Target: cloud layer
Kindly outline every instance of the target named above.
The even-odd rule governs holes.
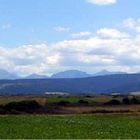
[[[92,36],[85,39],[76,39],[66,40],[58,42],[51,44],[25,45],[13,48],[8,48],[0,47],[0,67],[8,70],[14,72],[24,75],[34,73],[50,74],[59,71],[69,69],[78,69],[93,73],[97,71],[102,69],[106,69],[116,71],[124,71],[131,72],[140,71],[140,37],[139,30],[140,24],[139,20],[132,19],[128,19],[123,22],[122,26],[126,29],[127,27],[127,33],[119,29],[113,28],[102,28],[93,33]],[[82,33],[81,31],[81,35],[85,35]],[[131,34],[134,33],[134,35]],[[88,31],[87,34],[88,36]]]
[[[101,5],[107,5],[114,4],[118,1],[116,0],[88,0],[86,1],[92,4]]]

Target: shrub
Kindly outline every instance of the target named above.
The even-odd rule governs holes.
[[[88,101],[83,100],[79,100],[78,103],[83,104],[88,104]]]
[[[137,98],[133,97],[130,101],[131,104],[139,104],[139,100]]]
[[[129,105],[130,103],[130,102],[129,98],[125,98],[122,100],[123,104]]]
[[[6,114],[12,114],[16,115],[21,114],[21,112],[13,109],[8,113]]]
[[[63,100],[59,102],[56,104],[63,106],[70,104],[70,102],[68,101],[63,101]]]
[[[6,110],[2,108],[0,108],[0,114],[6,114]]]
[[[24,111],[25,111],[25,112],[29,110],[33,110],[37,109],[41,107],[42,106],[37,103],[39,102],[37,102],[33,100],[34,101],[25,101],[17,102],[13,102],[6,104],[4,108],[9,111],[11,110]]]
[[[108,105],[120,105],[121,104],[119,100],[114,99],[108,102],[104,104]]]
[[[84,97],[88,98],[91,98],[93,96],[88,95]]]

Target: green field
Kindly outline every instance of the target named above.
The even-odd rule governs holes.
[[[0,138],[3,139],[12,139],[10,138],[17,139],[35,139],[33,138],[39,139],[43,139],[41,138],[48,139],[97,139],[107,138],[110,139],[121,139],[119,138],[128,139],[135,139],[140,138],[140,120],[139,116],[93,116],[87,115],[85,116],[1,116],[0,119]]]

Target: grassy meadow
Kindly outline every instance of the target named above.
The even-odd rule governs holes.
[[[3,139],[57,139],[105,139],[103,138],[112,139],[135,139],[140,138],[140,118],[137,116],[105,116],[100,115],[100,116],[85,115],[73,116],[47,116],[43,115],[45,116],[1,116],[0,119],[0,138]]]
[[[6,113],[0,115],[0,139],[106,139],[136,139],[140,138],[140,104],[122,104],[123,96],[116,96],[118,97],[110,96],[0,96],[1,113],[5,108]],[[28,110],[28,107],[35,107],[33,102],[21,102],[24,101],[32,101],[32,100],[36,101],[42,107],[36,108],[33,112],[32,108]],[[105,105],[104,103],[108,102],[115,99],[122,103],[118,105]],[[12,102],[16,102],[13,105],[13,103],[8,106],[6,105]],[[132,96],[127,96],[127,98],[132,99]],[[78,102],[82,100],[82,103]],[[65,106],[64,103],[68,103]],[[6,107],[10,107],[10,109]],[[136,98],[139,99],[139,97]]]

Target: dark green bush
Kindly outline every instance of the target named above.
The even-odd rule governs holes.
[[[6,114],[6,110],[2,108],[0,108],[0,114],[3,114],[1,115]]]
[[[11,110],[24,111],[25,111],[25,112],[29,110],[33,110],[37,109],[41,107],[38,103],[39,102],[37,102],[33,100],[32,101],[28,101],[14,102],[9,103],[4,106],[5,109],[9,111]]]
[[[93,96],[88,95],[84,97],[88,98],[91,98]]]
[[[57,104],[62,106],[69,105],[71,103],[68,101],[63,101],[63,100],[57,103]]]
[[[130,99],[126,97],[127,98],[123,98],[123,101],[122,99],[123,104],[128,105],[130,104]]]
[[[110,101],[104,104],[108,105],[120,105],[122,103],[118,100],[114,99]]]
[[[88,104],[88,101],[84,100],[79,100],[78,103],[81,104]]]
[[[16,115],[21,114],[21,112],[13,109],[11,110],[6,114],[12,114]]]
[[[139,104],[140,102],[137,98],[133,97],[130,101],[131,104]]]

